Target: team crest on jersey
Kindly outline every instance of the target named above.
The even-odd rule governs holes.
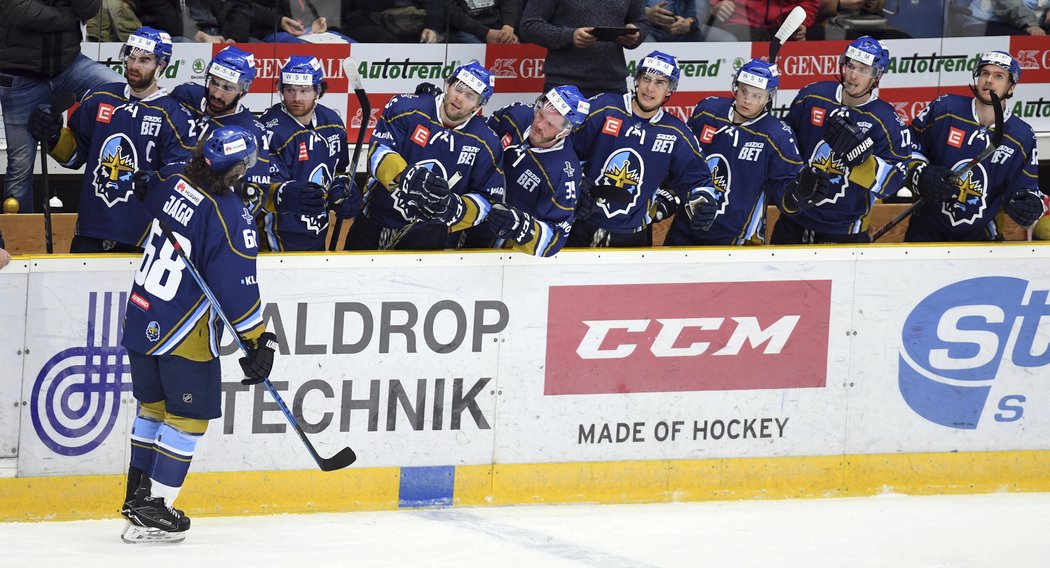
[[[719,213],[724,213],[728,206],[732,184],[732,174],[729,161],[721,154],[712,154],[707,157],[706,161],[711,174],[712,183],[717,191],[723,193]]]
[[[147,340],[153,343],[157,342],[160,338],[160,327],[158,322],[154,320],[155,321],[150,321],[146,328],[145,333]]]
[[[122,202],[127,202],[132,192],[131,177],[138,167],[137,151],[131,141],[125,134],[118,133],[110,136],[103,142],[97,161],[97,166],[93,172],[93,187],[96,196],[100,198],[110,207]]]
[[[837,189],[826,198],[815,205],[835,203],[845,194],[848,184],[849,168],[833,156],[828,143],[822,140],[816,147],[810,159],[810,164],[817,169],[827,172],[831,183]]]
[[[609,196],[597,204],[609,218],[619,215],[625,215],[637,204],[640,193],[638,187],[644,176],[644,162],[639,154],[633,148],[622,148],[608,157],[603,166],[601,175],[596,184],[597,188],[592,190],[592,194],[597,197],[601,195]]]
[[[328,215],[327,211],[323,211],[315,216],[303,215],[299,218],[304,224],[308,230],[318,234],[327,229],[328,225]],[[332,179],[327,164],[320,164],[311,171],[308,181],[319,185],[323,187],[328,187]]]
[[[986,192],[988,176],[983,164],[978,163],[961,179],[956,183],[959,193],[957,199],[948,203],[942,204],[941,210],[949,219],[952,226],[972,225],[981,218],[987,207],[986,198]],[[960,171],[970,160],[961,160],[952,167],[952,171]]]

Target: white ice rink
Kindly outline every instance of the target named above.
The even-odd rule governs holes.
[[[868,498],[622,505],[573,505],[397,511],[387,512],[195,519],[187,541],[174,545],[127,545],[118,538],[124,521],[113,520],[54,523],[0,523],[0,566],[43,568],[63,566],[110,568],[243,566],[352,567],[599,567],[603,568],[696,567],[833,567],[954,568],[1007,566],[1021,568],[1050,566],[1050,494],[1000,494],[992,495],[926,497],[889,495]]]

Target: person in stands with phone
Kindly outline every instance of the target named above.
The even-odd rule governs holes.
[[[525,4],[519,28],[522,41],[539,44],[549,50],[543,67],[546,81],[542,92],[548,92],[556,86],[575,85],[586,98],[605,92],[626,94],[628,73],[623,48],[633,49],[638,47],[649,34],[649,24],[645,17],[645,0],[530,0]],[[638,29],[616,36],[612,41],[599,39],[595,34],[595,27]]]

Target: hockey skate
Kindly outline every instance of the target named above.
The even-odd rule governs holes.
[[[167,506],[163,498],[150,496],[148,477],[144,477],[144,482],[134,494],[132,498],[124,503],[121,513],[129,521],[121,535],[122,540],[127,543],[143,543],[147,542],[166,543],[176,543],[184,540],[190,525],[190,519],[180,510]]]

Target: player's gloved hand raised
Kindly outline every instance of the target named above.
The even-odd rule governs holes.
[[[660,187],[656,192],[654,201],[650,211],[650,216],[654,223],[659,222],[669,217],[677,212],[681,202],[676,194]]]
[[[30,115],[27,127],[32,136],[36,139],[46,144],[49,149],[53,147],[59,140],[63,126],[63,119],[61,114],[55,114],[49,105],[39,105],[34,109]]]
[[[718,198],[707,188],[694,188],[689,195],[689,200],[687,203],[687,212],[690,219],[690,225],[693,230],[702,231],[706,231],[710,229],[718,215],[719,203]]]
[[[240,382],[245,385],[253,385],[261,382],[269,376],[272,367],[275,351],[279,346],[276,335],[271,332],[264,332],[254,344],[246,343],[248,354],[238,359],[245,376]]]
[[[1036,223],[1045,213],[1043,200],[1041,196],[1038,192],[1031,190],[1021,190],[1014,194],[1006,203],[1004,207],[1005,212],[1020,226],[1027,229]]]
[[[532,240],[535,234],[535,220],[529,213],[498,203],[493,205],[486,218],[489,225],[498,238],[510,239],[520,245],[524,245]]]
[[[828,144],[834,156],[850,167],[855,167],[863,163],[871,156],[874,144],[872,139],[861,129],[853,123],[845,109],[839,109],[829,114],[826,119],[824,139]]]
[[[276,192],[276,209],[279,213],[312,216],[320,215],[325,211],[326,201],[325,189],[317,183],[292,180],[280,185]]]
[[[145,170],[136,170],[132,177],[132,188],[134,196],[140,201],[144,201],[148,192],[149,188],[156,180],[156,172]]]
[[[442,89],[432,83],[428,82],[420,82],[416,87],[414,93],[417,95],[427,95],[436,96],[442,94]]]
[[[395,208],[399,210],[406,221],[410,221],[419,215],[421,208],[425,205],[429,206],[430,211],[439,211],[449,206],[449,191],[447,179],[421,165],[416,165],[406,169],[403,173],[400,184],[393,194]]]
[[[786,191],[785,200],[787,209],[796,212],[810,208],[826,198],[830,194],[831,188],[830,178],[827,172],[807,165],[799,173],[796,179]]]
[[[351,177],[345,175],[335,176],[330,184],[328,194],[329,204],[329,208],[334,211],[338,219],[349,219],[358,215],[361,211],[362,199],[362,195]]]
[[[950,168],[933,164],[920,163],[910,170],[908,180],[909,185],[920,194],[923,199],[932,203],[946,203],[958,201],[958,188],[955,175]]]

